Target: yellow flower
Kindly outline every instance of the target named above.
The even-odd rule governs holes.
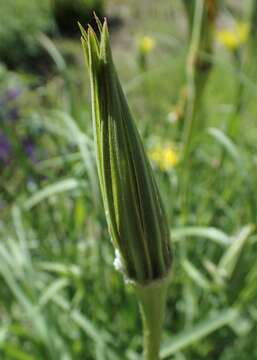
[[[235,50],[247,42],[249,35],[250,28],[248,23],[237,23],[234,27],[233,29],[227,29],[219,30],[217,33],[217,37],[218,41],[226,47],[231,50]]]
[[[143,36],[139,41],[139,50],[144,54],[150,53],[155,47],[156,44],[154,39],[153,38],[148,36]]]
[[[173,145],[167,145],[163,146],[157,145],[150,151],[149,156],[152,161],[159,167],[161,171],[167,171],[171,169],[177,165],[178,161],[178,154]]]

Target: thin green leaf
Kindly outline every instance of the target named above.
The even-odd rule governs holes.
[[[253,231],[254,227],[252,225],[248,225],[244,227],[243,227],[239,233],[235,236],[232,243],[223,255],[218,265],[219,271],[225,273],[230,278],[236,266],[237,262],[242,250],[246,243],[246,242]]]
[[[75,179],[72,178],[68,179],[62,180],[50,185],[41,190],[38,191],[28,199],[26,200],[24,204],[24,209],[29,210],[42,201],[55,195],[60,193],[69,191],[79,187],[79,182]]]
[[[14,226],[16,231],[17,237],[19,241],[19,252],[22,257],[23,255],[24,260],[25,260],[27,265],[31,263],[30,255],[28,250],[28,246],[27,239],[25,231],[23,224],[22,217],[21,209],[19,207],[15,206],[14,205],[12,213]]]
[[[69,285],[69,280],[65,278],[61,278],[54,281],[42,291],[44,292],[39,300],[39,307],[42,307],[46,305],[49,301],[53,299],[55,295],[61,291],[61,290]]]
[[[64,72],[66,68],[66,63],[64,58],[61,53],[58,49],[54,43],[49,37],[42,33],[42,34],[39,35],[39,41],[41,44],[51,57],[56,65],[57,69],[61,72]]]
[[[81,275],[81,271],[80,267],[74,264],[66,264],[55,262],[40,262],[36,265],[38,265],[39,269],[55,273],[66,276],[71,275],[77,277],[78,277]]]
[[[179,241],[181,241],[187,237],[196,237],[209,239],[222,245],[228,245],[232,242],[229,236],[220,230],[216,228],[212,227],[199,227],[193,226],[195,227],[190,227],[176,228],[172,229],[172,239],[174,242]]]
[[[205,290],[209,290],[211,288],[211,284],[209,280],[203,275],[201,271],[196,268],[191,262],[186,259],[182,262],[182,266],[185,271],[187,274],[197,285]]]
[[[98,182],[96,168],[94,164],[95,162],[94,146],[92,140],[81,131],[78,126],[76,122],[72,117],[65,113],[59,112],[57,114],[60,118],[67,129],[74,142],[76,142],[80,151],[83,161],[89,177],[91,187],[93,192],[93,196],[95,204],[97,204],[99,200],[98,198],[99,194]]]
[[[59,156],[51,158],[41,161],[36,166],[42,170],[45,170],[49,168],[54,168],[62,166],[66,163],[70,162],[72,163],[81,160],[81,155],[79,152],[75,152],[75,153],[68,154],[64,156]]]
[[[8,334],[8,327],[7,325],[3,325],[2,327],[1,325],[0,332],[0,349],[1,347],[6,341]]]
[[[216,128],[208,128],[207,130],[208,134],[212,136],[220,145],[226,149],[228,153],[235,162],[239,164],[239,165],[243,163],[242,160],[241,156],[236,146],[230,138],[223,132],[220,129]]]
[[[161,353],[161,359],[166,359],[168,358],[177,352],[182,350],[207,336],[211,333],[215,331],[224,326],[229,324],[237,318],[239,313],[236,309],[232,308],[228,308],[209,318],[197,324],[190,329],[186,330],[179,334],[174,336],[172,341],[162,348]]]
[[[17,360],[36,360],[36,358],[35,357],[30,355],[29,353],[25,352],[19,348],[18,348],[13,345],[9,344],[5,344],[4,349],[5,354],[6,354],[8,359]]]
[[[91,321],[83,314],[77,310],[73,310],[69,309],[71,308],[68,302],[62,297],[58,295],[56,295],[53,299],[56,305],[63,309],[63,310],[67,311],[71,310],[69,314],[71,318],[95,343],[99,344],[103,344],[104,340],[102,335],[99,329],[97,329]]]

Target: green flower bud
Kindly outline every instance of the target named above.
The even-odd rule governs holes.
[[[81,27],[82,35],[82,42],[90,74],[94,135],[97,153],[97,164],[104,207],[109,229],[116,254],[115,264],[119,267],[128,279],[143,284],[147,284],[155,280],[163,278],[168,274],[171,267],[172,258],[171,254],[169,230],[163,206],[151,167],[119,81],[112,58],[106,19],[102,25],[97,19],[100,35],[100,40],[90,26],[87,32]]]

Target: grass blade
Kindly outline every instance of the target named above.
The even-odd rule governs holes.
[[[192,327],[192,328],[181,333],[175,336],[171,342],[162,348],[161,353],[161,359],[166,359],[177,352],[180,351],[198,341],[202,339],[211,333],[226,325],[230,324],[233,321],[238,317],[238,310],[231,308],[229,308],[222,311],[215,316],[209,318]]]
[[[239,164],[242,164],[242,159],[240,154],[236,146],[230,138],[223,132],[220,129],[216,128],[208,128],[207,130],[208,134],[212,136],[222,147],[226,149],[228,153],[235,162]]]
[[[172,232],[172,240],[177,242],[182,240],[186,237],[194,237],[205,238],[213,241],[225,246],[230,244],[231,240],[229,236],[220,230],[216,228],[212,227],[199,227],[193,226],[195,227],[188,227],[173,229]]]
[[[64,192],[72,190],[78,187],[79,187],[79,182],[75,179],[71,178],[69,179],[61,180],[56,183],[52,184],[37,192],[28,199],[25,201],[24,206],[26,210],[29,210],[42,201],[54,195]]]
[[[43,290],[43,294],[39,300],[39,307],[43,307],[44,306],[61,290],[69,285],[69,283],[68,279],[64,278],[61,278],[54,281],[48,286]]]
[[[182,266],[185,271],[187,274],[197,285],[205,290],[210,290],[211,286],[211,284],[207,278],[189,261],[188,260],[185,260],[182,262]]]
[[[235,236],[234,240],[230,246],[227,250],[223,255],[218,265],[219,271],[225,273],[230,278],[235,268],[241,252],[248,239],[252,232],[254,228],[252,225],[248,225],[244,227],[243,227],[236,237]]]

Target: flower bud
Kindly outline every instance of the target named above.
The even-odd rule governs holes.
[[[115,248],[116,258],[115,262],[118,268],[122,270],[127,279],[132,280],[144,285],[166,276],[170,270],[172,258],[171,254],[169,230],[163,206],[155,180],[141,140],[130,111],[113,63],[106,19],[102,25],[97,19],[100,35],[99,40],[91,27],[86,32],[81,26],[82,36],[82,42],[90,74],[94,136],[96,146],[98,171],[103,202],[110,234]]]

